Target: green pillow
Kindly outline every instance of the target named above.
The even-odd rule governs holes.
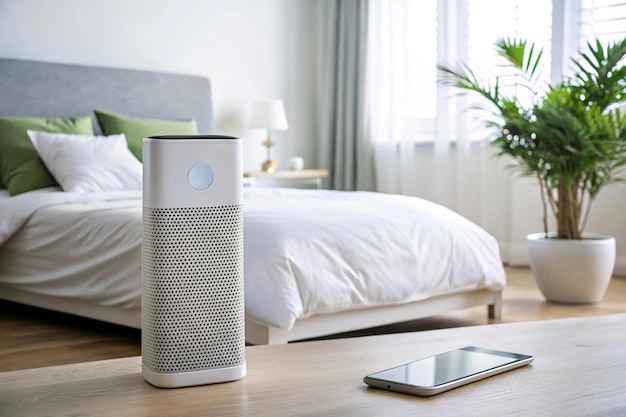
[[[195,119],[191,119],[184,121],[147,119],[130,117],[104,111],[100,110],[94,110],[95,115],[100,127],[105,135],[111,135],[124,133],[130,150],[140,162],[142,159],[142,144],[143,138],[158,135],[198,135],[198,129]]]
[[[54,133],[60,133],[94,135],[91,115],[66,119],[26,118],[0,118],[0,181],[8,190],[11,196],[38,189],[58,185],[43,163],[33,145],[26,131],[33,130]]]

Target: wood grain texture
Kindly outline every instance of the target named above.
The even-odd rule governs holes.
[[[141,341],[140,330],[31,307],[5,301],[0,301],[0,371],[30,368],[140,355],[140,347]]]
[[[142,379],[138,357],[0,373],[0,415],[23,416],[43,415],[138,416],[266,416],[403,416],[408,415],[519,416],[626,415],[626,357],[623,353],[626,342],[626,313],[594,317],[490,325],[408,333],[247,348],[248,376],[238,381],[221,384],[166,390],[154,388]],[[368,388],[361,382],[364,375],[416,359],[471,344],[532,354],[536,357],[533,365],[515,370],[429,398],[422,398]]]

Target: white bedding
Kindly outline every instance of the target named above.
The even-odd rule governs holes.
[[[503,289],[506,279],[496,240],[482,229],[454,212],[434,203],[413,197],[377,193],[312,190],[250,188],[245,195],[244,208],[246,310],[249,318],[281,328],[290,329],[295,320],[315,314],[414,301],[440,294],[479,288]]]
[[[89,194],[66,193],[55,188],[29,192],[14,197],[0,196],[0,211],[0,283],[25,292],[57,297],[70,301],[75,299],[103,306],[116,307],[127,309],[140,307],[141,285],[141,192],[124,192]]]
[[[317,314],[414,301],[439,294],[483,288],[498,290],[505,287],[505,276],[496,240],[482,229],[455,213],[431,202],[411,197],[374,193],[284,189],[249,188],[244,193],[244,239],[246,318],[258,323],[289,330],[296,320]],[[141,199],[135,192],[79,195],[46,189],[11,197],[0,193],[0,283],[24,291],[73,299],[77,298],[102,305],[130,308],[140,305]]]

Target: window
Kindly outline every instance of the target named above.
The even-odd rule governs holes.
[[[579,4],[577,13],[579,17],[578,34],[578,47],[582,49],[590,38],[596,37],[604,44],[622,39],[626,34],[626,1],[620,0],[579,0]]]
[[[370,20],[370,67],[375,68],[369,82],[373,92],[371,97],[374,141],[417,142],[481,140],[487,138],[481,118],[469,110],[476,102],[458,97],[458,91],[437,85],[437,63],[452,65],[463,61],[486,81],[494,82],[497,76],[505,92],[516,88],[515,78],[500,65],[504,61],[495,54],[494,43],[499,37],[512,37],[525,38],[543,49],[543,61],[542,76],[546,82],[556,83],[571,70],[571,57],[586,45],[589,39],[596,37],[603,43],[620,40],[626,35],[626,0],[420,0],[374,0]]]
[[[405,141],[413,136],[432,141],[437,110],[436,106],[437,88],[437,0],[418,1],[412,0],[380,0],[371,3],[369,42],[371,52],[369,58],[370,77],[369,82],[371,86],[374,130],[393,141]]]
[[[542,66],[540,76],[546,83],[550,83],[552,20],[552,7],[551,2],[543,0],[531,0],[527,1],[511,0],[494,2],[487,0],[469,0],[467,18],[467,55],[461,54],[456,58],[468,63],[469,67],[486,79],[492,86],[497,78],[504,94],[517,97],[521,100],[526,99],[528,103],[533,99],[529,94],[525,97],[526,91],[518,89],[514,69],[503,67],[504,60],[495,53],[495,44],[498,39],[505,37],[525,39],[543,49]],[[461,112],[455,115],[457,120],[462,119],[466,113],[467,117],[468,129],[458,132],[470,140],[483,140],[486,136],[483,119],[475,112],[465,113],[462,109]],[[460,107],[467,107],[471,102]],[[449,121],[454,124],[454,119]]]

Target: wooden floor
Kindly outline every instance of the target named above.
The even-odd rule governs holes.
[[[0,371],[4,371],[140,355],[141,331],[24,306],[0,300]],[[501,320],[488,320],[485,307],[472,308],[425,319],[363,331],[349,333],[341,336],[352,336],[464,326],[480,325],[496,322],[512,322],[538,320],[567,317],[588,316],[626,312],[626,277],[614,277],[603,301],[599,304],[574,306],[549,303],[544,301],[528,269],[507,268],[508,285],[503,294],[503,314]]]

